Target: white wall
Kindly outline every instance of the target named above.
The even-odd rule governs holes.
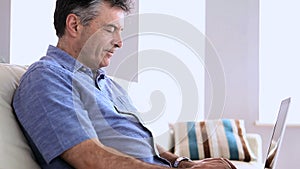
[[[248,125],[258,119],[258,83],[258,27],[258,0],[246,0],[242,1],[236,0],[225,1],[209,0],[206,5],[207,9],[206,16],[206,34],[213,44],[221,59],[224,69],[226,85],[226,98],[224,110],[224,116],[234,118],[244,118],[247,114]],[[207,55],[206,61],[210,63],[210,57]]]
[[[11,31],[10,58],[11,62],[9,63],[24,65],[29,65],[38,60],[43,56],[45,56],[49,44],[56,46],[57,38],[55,34],[55,31],[53,23],[53,16],[55,4],[55,1],[51,0],[46,0],[42,1],[38,0],[31,0],[25,1],[15,0],[11,0]],[[29,8],[32,7],[32,10]]]
[[[226,98],[224,110],[224,117],[235,118],[241,118],[246,120],[247,131],[261,134],[263,141],[263,155],[265,155],[272,128],[269,126],[258,126],[254,124],[258,120],[259,110],[259,44],[259,0],[229,0],[225,1],[213,0],[208,0],[206,3],[206,34],[215,46],[223,64],[226,81]],[[299,127],[288,127],[284,138],[283,143],[279,157],[278,165],[278,169],[299,168],[298,162],[299,158],[298,153],[300,149],[298,145],[300,139],[299,135],[300,129]],[[213,64],[209,57],[205,59],[209,64]],[[205,94],[207,99],[211,94],[208,90]],[[206,89],[210,88],[210,84],[206,81]],[[204,111],[208,112],[208,107],[206,107]]]
[[[300,23],[298,19],[300,15],[299,6],[299,1],[291,0],[285,0],[284,2],[281,0],[264,0],[260,2],[260,56],[259,60],[260,66],[260,111],[265,113],[260,113],[260,121],[267,123],[273,122],[277,119],[275,113],[278,109],[278,103],[284,98],[291,97],[292,102],[289,108],[287,119],[287,124],[300,124],[300,103],[300,91],[299,89],[300,81],[295,78],[300,70],[299,64],[300,60],[299,40],[300,38]],[[273,94],[275,90],[277,94]]]
[[[204,47],[205,17],[205,0],[191,0],[187,3],[181,3],[184,1],[178,0],[160,0],[144,1],[139,1],[139,22],[139,56],[138,83],[127,84],[123,85],[128,91],[135,104],[142,113],[143,120],[152,131],[159,141],[165,141],[164,136],[169,128],[168,123],[184,120],[197,120],[203,118],[204,86],[204,70],[203,65]],[[191,39],[195,39],[197,44],[191,44]]]

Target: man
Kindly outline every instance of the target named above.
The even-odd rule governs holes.
[[[21,79],[20,85],[15,94],[13,104],[18,119],[41,167],[48,169],[72,168],[93,169],[101,168],[112,169],[154,169],[175,167],[180,168],[188,167],[198,169],[215,168],[226,169],[235,168],[227,159],[207,159],[196,163],[165,151],[158,146],[159,156],[156,151],[151,132],[140,123],[138,118],[133,114],[137,111],[132,105],[127,93],[117,84],[109,78],[101,68],[108,66],[115,50],[122,47],[121,33],[123,29],[123,20],[125,13],[129,11],[131,2],[127,0],[57,0],[54,21],[56,33],[59,38],[57,46],[49,46],[46,56],[31,66]]]

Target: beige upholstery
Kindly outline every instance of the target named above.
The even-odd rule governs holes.
[[[25,67],[14,65],[2,64],[1,62],[0,67],[0,169],[36,169],[40,168],[35,161],[31,150],[27,144],[27,142],[22,132],[21,131],[13,113],[11,105],[13,95],[16,88],[19,82],[20,76],[26,71]]]
[[[252,133],[248,133],[247,135],[247,139],[251,149],[255,156],[257,157],[256,162],[258,163],[262,163],[262,143],[261,136],[258,134]]]

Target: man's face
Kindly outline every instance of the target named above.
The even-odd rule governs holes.
[[[121,33],[123,29],[124,25],[123,21],[124,17],[124,11],[120,8],[116,7],[112,7],[106,3],[102,3],[99,9],[100,13],[95,19],[91,21],[89,25],[83,27],[82,33],[79,39],[80,46],[82,47],[77,59],[84,64],[92,69],[97,69],[108,66],[110,62],[110,59],[113,55],[116,50],[117,49],[122,47]]]

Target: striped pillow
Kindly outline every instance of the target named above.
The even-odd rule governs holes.
[[[246,134],[243,120],[223,119],[217,120],[209,120],[198,122],[179,122],[171,125],[174,131],[175,143],[175,154],[182,156],[186,156],[194,160],[198,160],[206,158],[214,158],[219,157],[226,158],[232,160],[237,160],[244,161],[248,162],[255,159],[253,154],[246,139],[245,134]]]

